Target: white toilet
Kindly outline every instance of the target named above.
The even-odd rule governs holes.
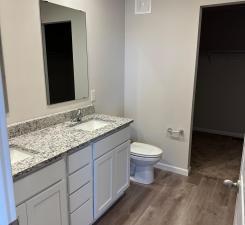
[[[154,165],[160,160],[163,153],[162,149],[159,148],[151,145],[135,142],[131,144],[131,146],[130,175],[131,175],[130,179],[135,182],[143,184],[149,184],[153,183],[154,179]]]

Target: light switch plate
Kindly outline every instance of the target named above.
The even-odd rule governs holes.
[[[91,92],[91,102],[95,102],[96,100],[96,94],[95,89],[92,89]]]
[[[135,0],[135,14],[147,14],[151,13],[151,0]]]

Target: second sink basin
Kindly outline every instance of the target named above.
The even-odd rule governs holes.
[[[91,119],[93,120],[90,120],[86,122],[80,123],[82,124],[78,124],[72,127],[76,128],[74,129],[79,129],[81,130],[88,131],[92,132],[93,131],[104,127],[110,124],[109,122],[104,121],[96,119]]]
[[[13,164],[20,161],[24,160],[32,156],[32,154],[30,153],[25,152],[27,151],[23,151],[19,149],[12,147],[10,149],[11,163]]]

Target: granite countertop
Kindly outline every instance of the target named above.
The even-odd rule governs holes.
[[[27,153],[31,153],[31,156],[21,161],[16,162],[12,164],[12,174],[15,181],[22,178],[35,171],[42,168],[48,164],[58,160],[68,153],[72,153],[76,151],[80,148],[100,139],[116,131],[117,130],[127,126],[134,121],[126,118],[115,117],[106,115],[96,114],[91,114],[82,118],[82,122],[92,119],[97,119],[105,121],[110,124],[102,128],[98,129],[94,131],[84,131],[73,126],[71,121],[62,123],[43,129],[9,139],[10,150],[18,149],[22,150]]]

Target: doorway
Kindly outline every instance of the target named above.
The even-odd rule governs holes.
[[[198,173],[202,175],[220,179],[238,179],[239,174],[245,128],[245,105],[243,99],[245,95],[245,4],[230,5],[209,7],[202,8],[202,18],[201,23],[198,62],[193,120],[193,127],[191,157],[191,163],[192,173]]]

